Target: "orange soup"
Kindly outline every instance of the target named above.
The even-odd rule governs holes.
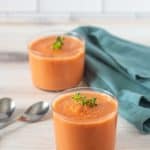
[[[82,105],[81,103],[74,101],[72,97],[76,93],[74,92],[70,92],[57,97],[53,103],[52,105],[53,109],[53,115],[56,137],[56,142],[57,150],[115,150],[115,138],[116,132],[117,110],[117,101],[111,96],[107,94],[94,91],[84,90],[85,91],[80,91],[80,96],[85,97],[89,100],[95,98],[96,100],[96,105],[92,107],[86,105]]]
[[[42,89],[47,90],[54,90],[52,91],[62,90],[76,86],[81,80],[83,75],[84,67],[84,57],[85,53],[84,48],[84,42],[78,38],[76,37],[71,36],[67,36],[67,35],[63,36],[63,44],[61,48],[59,49],[55,49],[54,50],[53,45],[58,37],[54,35],[55,36],[50,36],[37,39],[30,44],[29,47],[29,57],[32,75],[32,79],[35,86]]]

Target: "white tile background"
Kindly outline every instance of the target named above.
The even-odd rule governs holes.
[[[44,22],[56,20],[63,21],[70,20],[87,19],[91,19],[95,18],[96,19],[110,17],[126,17],[139,19],[140,18],[146,18],[144,17],[150,18],[150,0],[0,0],[0,22],[11,22],[16,21],[21,22],[19,21],[30,22]]]
[[[36,5],[37,1],[35,0],[0,0],[0,12],[5,12],[3,13],[12,12],[35,12],[37,8],[36,8],[37,6]]]

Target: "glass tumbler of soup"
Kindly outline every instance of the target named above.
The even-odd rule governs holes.
[[[81,88],[75,88],[62,92],[56,96],[54,98],[52,102],[52,107],[54,127],[55,131],[56,147],[57,150],[115,150],[116,127],[117,122],[117,118],[118,104],[116,99],[113,95],[106,91],[101,89],[95,88],[83,87]]]
[[[35,86],[41,89],[46,90],[57,91],[66,89],[74,87],[78,85],[82,78],[84,70],[85,47],[85,43],[82,37],[78,34],[74,32],[72,33],[67,35],[63,34],[59,35],[58,34],[50,35],[43,36],[36,39],[31,42],[30,43],[28,47],[29,51],[29,60],[32,76],[32,80]]]

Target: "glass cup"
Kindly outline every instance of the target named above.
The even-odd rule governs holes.
[[[73,32],[69,34],[51,34],[49,35],[47,34],[36,39],[31,42],[30,43],[28,47],[29,51],[29,60],[31,71],[33,84],[37,87],[44,90],[57,91],[66,89],[74,87],[78,85],[82,79],[84,71],[85,48],[85,43],[84,39],[77,33]],[[46,55],[42,50],[40,52],[35,49],[34,46],[36,43],[40,42],[42,46],[42,42],[48,38],[54,36],[60,36],[60,35],[67,38],[70,38],[70,42],[66,43],[69,45],[69,44],[76,44],[81,43],[81,47],[75,46],[79,48],[71,54],[69,54],[70,49],[67,54],[63,55],[63,51],[55,50],[54,55],[55,53],[55,57],[50,55]],[[57,56],[56,58],[56,54],[57,52]]]
[[[116,98],[110,93],[109,92],[102,89],[89,87],[78,87],[80,88],[75,88],[64,91],[54,97],[52,103],[52,109],[54,125],[56,141],[56,149],[59,150],[115,150],[116,128],[117,120],[118,104]],[[63,97],[67,94],[79,93],[82,92],[91,92],[94,94],[96,93],[103,94],[112,101],[115,107],[111,113],[110,112],[103,116],[95,119],[91,119],[86,121],[81,119],[80,121],[69,117],[64,115],[59,111],[55,110],[55,104]],[[67,109],[69,108],[64,108],[62,105],[61,109]]]

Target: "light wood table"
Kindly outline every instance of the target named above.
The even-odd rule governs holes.
[[[26,48],[25,47],[26,40],[30,37],[31,33],[36,33],[41,30],[48,29],[54,29],[54,26],[44,25],[0,25],[0,92],[0,97],[9,97],[13,98],[16,102],[17,107],[17,111],[15,114],[16,116],[18,112],[22,112],[26,107],[37,101],[42,100],[46,101],[51,102],[52,98],[56,93],[51,92],[47,92],[37,89],[32,85],[30,76],[29,67],[26,61],[22,62],[9,61],[10,58],[5,56],[1,54],[5,54],[9,51],[14,52],[14,51],[21,52],[25,52]],[[30,124],[26,124],[22,122],[18,122],[0,131],[0,150],[55,150],[54,137],[53,131],[52,120],[48,114],[43,121],[36,123]],[[138,132],[136,128],[135,128],[125,120],[119,116],[118,122],[117,133],[117,150],[150,150],[150,135],[143,135]],[[115,33],[131,39],[137,41],[148,43],[150,40],[150,32],[149,25],[145,24],[138,24],[135,29],[134,25],[122,24],[118,25],[113,23],[109,24],[104,22],[101,25],[107,28],[111,31]],[[63,26],[58,27],[57,25],[58,29],[63,29],[67,30],[77,25],[68,25],[67,27]],[[133,32],[136,35],[132,35]]]

